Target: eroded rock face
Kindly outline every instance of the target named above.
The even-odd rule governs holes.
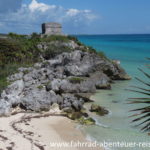
[[[52,104],[57,103],[61,109],[68,111],[72,110],[76,111],[80,111],[82,108],[84,103],[87,102],[87,98],[78,95],[81,93],[92,93],[96,92],[96,89],[111,89],[111,80],[123,79],[124,80],[129,78],[122,68],[116,64],[111,62],[106,59],[102,58],[97,55],[93,53],[89,53],[78,50],[75,50],[70,53],[63,53],[58,55],[50,60],[45,60],[43,57],[43,62],[37,63],[32,67],[28,68],[19,68],[18,70],[19,72],[9,77],[8,76],[8,80],[12,82],[2,93],[0,99],[0,115],[7,115],[11,113],[11,109],[16,106],[23,106],[24,109],[34,111],[49,110]],[[73,44],[75,43],[71,43],[71,47],[72,45],[77,46]]]
[[[0,104],[0,116],[10,115],[11,113],[11,105],[7,100],[3,99],[1,99]]]
[[[100,106],[96,104],[92,104],[91,107],[90,111],[93,112],[94,112],[99,115],[102,116],[106,115],[110,112],[109,111],[105,109],[106,108]]]
[[[27,110],[39,111],[44,110],[49,110],[51,105],[54,103],[57,103],[57,96],[53,91],[49,92],[48,92],[43,89],[44,90],[32,89],[34,90],[27,91],[22,99],[22,102],[20,102],[24,105]]]
[[[98,89],[111,89],[111,85],[110,82],[111,84],[111,79],[105,74],[102,72],[96,72],[92,74],[91,77],[91,78],[95,84],[97,90]]]
[[[21,102],[21,99],[22,93],[24,89],[24,84],[23,80],[18,80],[12,83],[12,84],[8,86],[6,90],[2,92],[4,93],[1,94],[1,99],[5,100],[6,101],[11,105],[13,105]]]

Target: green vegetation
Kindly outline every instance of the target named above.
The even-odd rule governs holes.
[[[33,38],[31,34],[31,38],[28,37],[23,35],[18,35],[11,33],[10,33],[6,39],[0,39],[0,66],[5,66],[7,64],[16,63],[29,63],[38,61],[38,57],[40,52],[38,48],[37,49],[37,45],[38,41],[37,38]]]
[[[29,73],[29,70],[25,70],[23,71],[24,75]]]
[[[9,84],[7,81],[7,77],[12,74],[16,72],[19,67],[26,66],[30,65],[39,60],[39,55],[40,51],[36,46],[38,42],[37,38],[33,37],[35,36],[35,34],[32,34],[30,39],[29,36],[23,35],[19,35],[12,33],[10,33],[7,38],[0,38],[0,92]]]
[[[68,39],[73,41],[77,43],[79,46],[83,46],[83,42],[82,44],[76,37],[72,36],[68,35],[70,36],[67,36]],[[84,46],[85,46],[85,45],[84,44]]]
[[[81,117],[82,118],[78,119],[78,122],[83,125],[95,125],[95,120],[93,118],[87,117],[89,118]]]
[[[81,83],[81,82],[85,81],[85,79],[80,77],[71,77],[70,79],[69,77],[69,81],[74,84]]]
[[[96,49],[92,48],[94,47],[89,46],[86,51],[87,52],[91,53],[95,53],[96,54],[102,58],[109,60],[104,53],[105,52],[100,51],[96,51]]]
[[[104,108],[96,104],[92,104],[91,107],[90,111],[93,112],[94,112],[98,115],[103,116],[108,114],[109,113],[108,110],[107,110]]]
[[[10,75],[16,72],[18,68],[24,65],[31,65],[41,60],[40,59],[41,54],[45,59],[48,59],[54,56],[63,52],[70,52],[74,49],[72,49],[64,43],[68,43],[71,40],[76,41],[74,42],[78,44],[80,50],[92,53],[96,53],[102,57],[106,57],[105,56],[104,54],[100,52],[96,52],[96,50],[91,47],[87,47],[79,41],[76,37],[70,36],[62,36],[58,35],[48,36],[41,37],[41,35],[34,33],[30,35],[20,35],[13,33],[9,33],[6,37],[8,38],[0,38],[0,93],[8,84],[6,78]],[[73,78],[69,80],[74,83],[79,83],[83,81],[83,79],[79,78]]]
[[[73,112],[73,110],[68,110],[71,112],[67,113],[66,112],[67,117],[72,120],[76,120],[82,117],[82,113],[80,112]]]
[[[66,36],[59,35],[55,35],[47,36],[45,35],[42,39],[41,37],[41,42],[50,42],[54,41],[65,42],[69,42],[70,39]]]
[[[0,93],[1,93],[3,89],[9,85],[9,82],[7,81],[7,77],[12,74],[16,73],[18,68],[21,67],[27,67],[31,66],[31,64],[27,64],[26,62],[26,64],[12,63],[13,64],[8,64],[4,66],[1,66],[0,69]]]
[[[44,86],[43,85],[39,85],[37,88],[40,90],[44,88]]]
[[[72,110],[68,110],[71,112],[67,112],[66,114],[69,119],[74,120],[79,123],[83,125],[94,125],[95,124],[95,120],[93,118],[89,117],[87,113],[85,111],[84,113],[82,109],[80,112],[72,112],[70,111]]]
[[[50,45],[49,45],[47,49],[44,51],[43,50],[43,54],[42,54],[44,58],[48,60],[49,59],[57,55],[58,54],[62,53],[63,52],[70,52],[73,50],[71,48],[63,45],[58,45],[52,44]]]
[[[92,46],[88,46],[86,52],[93,53],[97,53],[97,52]]]
[[[48,81],[48,82],[44,84],[45,87],[51,84],[51,81]]]
[[[110,61],[107,57],[104,52],[100,51],[98,51],[97,54],[101,57]]]
[[[102,57],[107,57],[101,52],[96,52],[96,50],[94,48],[90,47],[86,47],[85,45],[78,41],[79,40],[75,37],[69,36],[62,36],[58,35],[46,36],[42,37],[39,35],[35,33],[34,32],[31,36],[25,35],[20,35],[13,33],[9,33],[8,36],[8,38],[0,38],[0,67],[12,63],[24,63],[28,62],[33,63],[38,61],[39,59],[40,54],[41,54],[49,59],[51,57],[53,57],[58,54],[62,52],[69,52],[73,50],[68,46],[64,44],[60,44],[63,42],[66,43],[70,41],[70,40],[74,40],[80,47],[81,45],[81,50],[92,53],[96,53]],[[46,50],[41,49],[36,45],[48,42]],[[61,43],[54,43],[50,44],[51,41],[55,42],[57,41]]]

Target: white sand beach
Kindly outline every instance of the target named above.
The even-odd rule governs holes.
[[[49,143],[71,143],[71,141],[74,141],[87,142],[85,136],[80,130],[76,128],[77,124],[65,117],[61,116],[51,116],[50,114],[46,113],[42,114],[24,113],[20,113],[9,117],[4,117],[0,118],[0,150],[61,150],[72,150],[83,149],[81,150],[88,149],[97,150],[100,148],[92,148],[84,147],[80,148],[66,147],[61,147],[61,148],[56,146],[52,147]]]

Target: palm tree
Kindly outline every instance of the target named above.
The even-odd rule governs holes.
[[[140,122],[136,125],[138,126],[142,126],[142,129],[141,130],[146,132],[150,132],[150,73],[148,73],[144,71],[141,69],[138,70],[143,73],[148,79],[148,82],[145,81],[141,79],[137,78],[135,79],[139,82],[145,85],[145,88],[140,87],[136,86],[131,86],[132,89],[128,89],[126,90],[138,93],[145,95],[145,97],[133,98],[129,98],[128,101],[129,99],[129,104],[146,104],[147,106],[140,108],[132,110],[131,111],[131,112],[135,112],[137,113],[131,116],[132,117],[137,117],[131,122]],[[150,69],[150,65],[147,65],[147,68]],[[150,58],[147,59],[150,60]]]

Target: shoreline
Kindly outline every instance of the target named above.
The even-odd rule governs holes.
[[[32,114],[24,113],[20,113],[9,117],[4,117],[0,118],[0,147],[1,149],[22,150],[26,150],[26,149],[30,150],[34,149],[35,150],[52,150],[50,149],[56,150],[60,149],[59,147],[52,147],[51,148],[50,143],[69,143],[72,142],[70,141],[87,143],[86,135],[79,129],[76,128],[77,125],[78,124],[65,117],[61,116],[50,116],[55,114],[49,114],[45,113],[41,115],[42,114],[38,114],[30,113]],[[87,150],[85,149],[92,150],[98,150],[96,149],[102,150],[102,148],[90,148],[86,147],[80,148],[75,148],[77,147],[71,148],[61,147],[61,149],[62,150]]]
[[[54,37],[50,40],[48,37],[42,38],[39,35],[39,42],[32,42],[34,38],[30,40],[24,39],[24,41],[31,42],[32,46],[36,46],[41,52],[38,57],[42,61],[40,62],[35,61],[33,66],[15,68],[19,71],[5,78],[5,80],[11,83],[2,92],[0,100],[0,115],[8,115],[18,113],[18,110],[25,111],[40,112],[44,114],[30,113],[31,114],[22,113],[6,118],[0,118],[0,123],[4,126],[0,137],[5,144],[3,149],[14,150],[24,150],[24,148],[33,150],[47,150],[52,149],[49,147],[50,141],[57,142],[70,142],[70,140],[75,140],[83,142],[87,142],[86,138],[81,131],[76,131],[75,124],[68,119],[63,117],[58,117],[58,115],[65,116],[60,113],[56,116],[50,112],[53,108],[53,104],[56,104],[58,108],[67,114],[67,116],[73,120],[78,120],[81,124],[92,125],[96,122],[90,117],[87,112],[84,112],[83,105],[88,102],[92,102],[89,97],[90,97],[99,89],[111,89],[111,84],[113,80],[129,80],[130,78],[124,70],[118,64],[111,61],[101,52],[97,52],[96,50],[81,43],[75,37]],[[95,107],[91,106],[91,112],[97,112],[107,114],[107,111],[103,108],[99,106]],[[30,47],[26,47],[26,51],[30,51]],[[58,51],[54,51],[55,45]],[[38,55],[33,52],[32,56]],[[10,42],[6,40],[6,44]],[[12,135],[16,135],[15,139]],[[23,143],[18,143],[19,140]],[[84,147],[83,150],[88,148]],[[92,149],[98,149],[97,147]],[[25,146],[28,145],[28,148]]]

